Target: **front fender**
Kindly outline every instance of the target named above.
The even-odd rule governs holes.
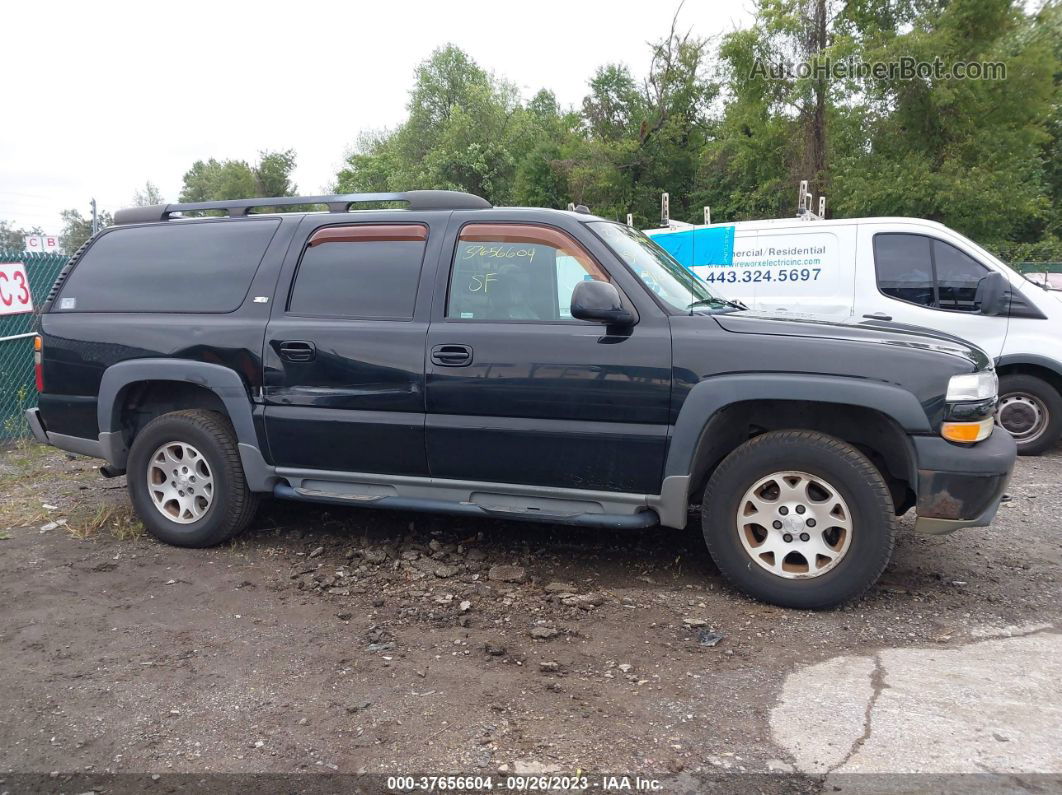
[[[706,378],[694,387],[684,401],[672,430],[660,498],[654,506],[666,526],[681,527],[685,525],[691,482],[701,441],[712,419],[728,406],[754,400],[809,401],[871,408],[889,417],[908,434],[929,434],[933,432],[925,410],[913,394],[898,386],[870,380],[838,376],[803,374],[732,374]]]
[[[696,450],[704,429],[715,413],[729,405],[752,400],[786,400],[822,402],[867,407],[878,411],[894,420],[902,429],[912,434],[928,434],[933,432],[925,411],[916,396],[900,387],[880,382],[836,376],[791,374],[735,374],[706,378],[692,389],[683,404],[676,421],[665,467],[665,476],[688,475],[692,472]]]

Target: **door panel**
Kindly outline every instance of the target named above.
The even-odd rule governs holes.
[[[385,224],[368,221],[363,224],[332,224],[313,231],[303,252],[295,252],[284,272],[266,335],[264,362],[265,425],[274,462],[281,467],[424,476],[428,472],[424,444],[424,351],[432,274],[421,279],[423,261],[433,261],[428,223]]]
[[[671,377],[671,346],[669,326],[663,314],[643,313],[637,326],[622,331],[565,317],[575,280],[569,271],[578,264],[589,279],[609,277],[576,241],[552,229],[538,237],[533,226],[518,234],[510,226],[493,241],[483,224],[476,224],[474,238],[456,242],[455,260],[459,265],[447,299],[454,317],[445,317],[441,306],[428,331],[428,350],[469,350],[469,357],[448,364],[433,356],[427,363],[427,451],[432,477],[658,494],[666,449]],[[473,257],[464,256],[476,246]]]
[[[265,354],[266,384],[263,390],[267,432],[275,463],[290,467],[417,475],[427,475],[423,436],[424,411],[423,370],[426,323],[387,321],[316,320],[308,318],[282,318],[269,323]],[[313,341],[316,355],[311,361],[291,361],[280,356],[280,347],[289,340]]]

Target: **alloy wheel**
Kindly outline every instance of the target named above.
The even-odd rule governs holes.
[[[838,565],[849,550],[853,531],[851,513],[845,501],[836,488],[823,478],[799,471],[779,471],[761,478],[746,491],[739,504],[736,517],[736,527],[743,549],[757,565],[775,575],[787,579],[801,579],[821,576]]]
[[[180,524],[189,524],[199,520],[207,513],[213,501],[214,493],[213,475],[205,458],[197,448],[184,442],[172,441],[159,446],[149,459],[147,475],[148,490],[155,508],[167,519]]]

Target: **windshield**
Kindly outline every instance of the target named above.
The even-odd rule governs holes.
[[[713,295],[708,289],[706,283],[680,264],[668,253],[644,234],[628,226],[610,222],[590,222],[590,226],[633,271],[658,298],[671,307],[680,311],[688,311],[698,308],[734,310],[743,306]]]

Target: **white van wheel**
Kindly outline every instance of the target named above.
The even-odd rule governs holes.
[[[1019,455],[1038,455],[1053,446],[1062,432],[1062,397],[1053,385],[1035,376],[1024,374],[1011,374],[1000,377],[999,400],[995,421],[1015,438]]]

